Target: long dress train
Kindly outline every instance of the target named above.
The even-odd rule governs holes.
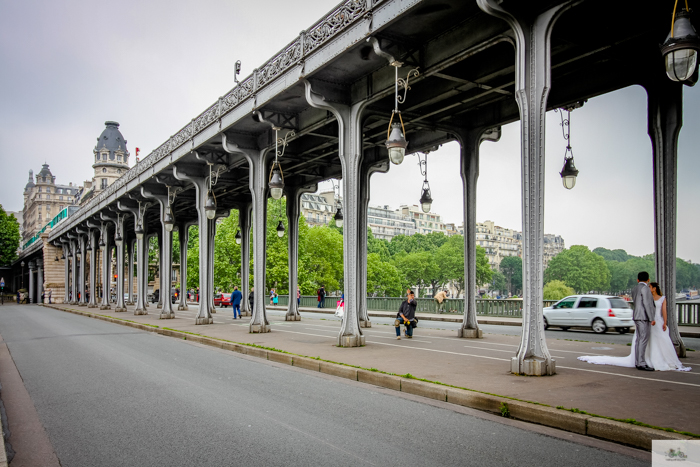
[[[656,325],[651,327],[651,331],[649,341],[645,353],[645,360],[648,365],[658,371],[690,371],[691,367],[684,367],[678,358],[669,334],[669,329],[663,330],[662,305],[665,299],[662,295],[655,303],[655,317]],[[579,360],[594,364],[609,365],[625,367],[635,367],[635,359],[636,333],[632,341],[631,351],[629,355],[624,357],[604,356],[582,356],[578,357]]]

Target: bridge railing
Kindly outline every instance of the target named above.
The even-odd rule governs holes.
[[[522,318],[522,299],[476,299],[477,316],[485,316]],[[676,307],[679,325],[686,326],[700,326],[700,303],[681,303],[676,303]],[[367,297],[368,310],[375,311],[397,311],[405,298],[396,297]],[[464,314],[464,299],[448,299],[443,308],[446,313]],[[435,302],[433,298],[417,298],[417,312],[428,313],[437,313]],[[300,307],[318,307],[317,296],[309,296],[305,295],[301,297]],[[323,309],[335,309],[340,298],[336,296],[326,296]],[[288,306],[288,295],[278,295],[278,306]],[[548,307],[557,302],[556,300],[543,300],[543,307]],[[634,302],[628,302],[632,308]]]

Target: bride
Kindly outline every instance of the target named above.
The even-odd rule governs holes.
[[[684,367],[679,360],[669,334],[667,324],[667,313],[666,302],[658,283],[652,282],[650,287],[655,304],[655,317],[656,325],[651,327],[651,332],[645,355],[645,362],[658,371],[690,371],[691,367]],[[636,338],[633,338],[630,355],[624,357],[604,356],[579,356],[579,360],[595,364],[610,365],[626,367],[635,367],[635,352]]]

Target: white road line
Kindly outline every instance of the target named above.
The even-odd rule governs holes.
[[[466,348],[471,348],[489,351],[495,351],[509,353],[513,355],[515,353],[511,350],[492,349],[475,346],[463,346]],[[556,356],[552,355],[553,358],[557,358],[562,359],[566,357]]]
[[[481,358],[497,360],[502,361],[510,361],[510,359],[504,359],[500,358],[469,354],[448,351],[433,349],[429,349],[417,347],[413,347],[401,345],[385,343],[381,342],[376,342],[366,341],[367,343],[371,343],[390,346],[399,347],[409,349],[421,350],[433,352],[450,354],[464,356],[469,356]]]
[[[584,371],[609,375],[625,377],[629,378],[645,380],[650,381],[655,381],[665,383],[684,385],[692,386],[696,387],[700,387],[700,384],[687,383],[681,382],[672,381],[636,376],[608,372],[588,369],[559,366],[559,368],[576,370],[580,371]]]

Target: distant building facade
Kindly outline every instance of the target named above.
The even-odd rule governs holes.
[[[407,215],[405,215],[398,210],[391,210],[388,205],[383,206],[369,207],[367,215],[367,223],[372,232],[373,236],[378,239],[384,239],[389,241],[394,237],[398,235],[405,235],[410,236],[417,232],[414,221]]]
[[[307,224],[313,226],[323,226],[329,224],[335,213],[334,205],[333,202],[329,203],[326,197],[319,194],[313,194],[305,193],[301,195],[301,212],[305,219]]]
[[[441,216],[432,212],[424,213],[420,207],[416,205],[402,205],[400,208],[401,214],[410,218],[415,223],[416,233],[426,234],[436,232],[447,233],[445,225],[442,221]]]
[[[504,257],[513,256],[521,256],[522,242],[522,235],[520,232],[495,225],[494,222],[488,220],[482,223],[477,222],[476,227],[476,244],[484,248],[487,258],[492,269],[498,269],[501,261]]]
[[[52,175],[48,164],[44,164],[38,174],[34,175],[33,171],[29,170],[29,179],[24,190],[24,207],[22,211],[21,232],[22,237],[21,245],[31,238],[65,208],[75,204],[75,197],[80,189],[71,182],[67,185],[56,184],[56,177]]]

